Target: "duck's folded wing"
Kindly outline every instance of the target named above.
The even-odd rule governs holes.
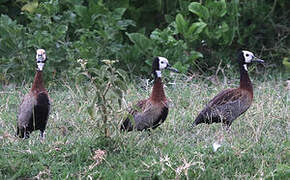
[[[240,98],[241,98],[242,94],[238,89],[237,89],[231,88],[233,89],[227,89],[223,91],[218,94],[210,101],[209,102],[207,106],[207,107],[211,107],[220,106],[224,104],[229,103],[235,101]]]
[[[23,127],[27,127],[27,126],[32,115],[34,110],[34,106],[36,105],[36,100],[34,96],[30,94],[26,94],[20,106],[18,116],[18,126]]]
[[[165,119],[168,113],[168,107],[163,105],[157,104],[153,104],[149,101],[148,101],[145,106],[145,108],[142,112],[136,113],[136,115],[134,117],[136,129],[140,131],[146,129],[153,128],[153,129],[159,126]]]
[[[212,99],[200,113],[196,119],[195,122],[196,125],[200,123],[205,123],[220,122],[223,120],[229,121],[226,123],[230,123],[237,117],[248,109],[250,105],[250,100],[247,95],[243,91],[239,91],[236,89],[228,89],[221,92]]]

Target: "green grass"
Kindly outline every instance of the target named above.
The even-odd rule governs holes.
[[[165,123],[155,130],[148,132],[140,132],[120,133],[111,128],[111,138],[104,138],[102,134],[100,115],[96,113],[96,117],[93,121],[88,114],[86,108],[92,99],[86,98],[77,86],[61,83],[56,87],[48,87],[52,103],[52,109],[49,119],[45,142],[40,141],[38,131],[32,133],[30,139],[26,140],[15,138],[17,110],[23,95],[29,91],[30,83],[24,87],[3,88],[0,92],[0,179],[22,179],[26,178],[57,179],[99,178],[104,179],[140,179],[144,178],[157,179],[184,179],[188,178],[193,179],[286,179],[290,177],[289,130],[289,94],[282,79],[264,75],[263,81],[252,77],[254,84],[254,101],[250,109],[233,123],[230,132],[225,132],[220,124],[207,125],[203,124],[194,128],[190,127],[198,113],[210,99],[223,89],[238,86],[238,75],[234,74],[231,79],[227,79],[228,83],[215,85],[205,78],[194,78],[190,82],[183,78],[172,80],[175,84],[166,83],[166,93],[170,103],[169,114]],[[126,94],[123,103],[123,109],[127,108],[131,103],[148,96],[152,85],[144,86],[140,83],[133,83]],[[222,146],[217,152],[213,152],[212,143],[223,136]],[[111,120],[112,124],[119,124],[122,113],[116,113]],[[106,151],[102,161],[95,155],[96,150]]]

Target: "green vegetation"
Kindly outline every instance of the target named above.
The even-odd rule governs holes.
[[[118,59],[120,68],[131,73],[139,75],[147,74],[151,67],[152,57],[157,55],[167,57],[175,67],[184,73],[191,73],[197,71],[203,72],[218,65],[222,59],[222,67],[231,62],[236,56],[237,50],[244,49],[250,50],[267,60],[267,64],[274,64],[281,68],[283,59],[290,57],[289,41],[290,25],[289,19],[290,15],[288,0],[277,0],[273,1],[263,0],[240,1],[210,0],[193,2],[189,0],[117,0],[25,0],[9,1],[5,0],[0,2],[0,44],[0,81],[6,83],[13,81],[19,82],[32,76],[34,68],[34,56],[36,48],[44,48],[47,52],[49,60],[46,71],[53,76],[47,76],[48,80],[62,78],[67,75],[72,76],[77,65],[76,59],[88,59],[88,67],[100,68],[102,59]]]
[[[29,86],[16,88],[10,87],[0,91],[1,104],[0,109],[0,176],[4,179],[12,178],[18,179],[35,177],[53,179],[77,178],[128,179],[145,178],[145,177],[161,179],[187,178],[194,179],[254,179],[258,178],[269,179],[285,179],[290,176],[289,153],[289,94],[281,77],[277,76],[273,77],[267,72],[258,79],[253,76],[255,98],[251,108],[234,122],[229,133],[223,132],[221,124],[208,125],[204,124],[194,128],[190,128],[199,110],[219,91],[228,87],[236,87],[238,83],[238,73],[234,73],[232,77],[219,80],[230,84],[221,83],[217,85],[213,84],[206,78],[194,78],[190,80],[180,75],[172,74],[172,77],[167,76],[166,90],[170,103],[170,113],[165,123],[155,130],[148,132],[140,132],[120,133],[117,128],[125,110],[133,103],[149,95],[152,85],[144,83],[130,84],[128,89],[124,95],[123,104],[121,110],[110,115],[108,120],[112,125],[109,130],[110,138],[104,137],[101,113],[96,113],[93,120],[86,109],[91,105],[95,92],[92,85],[87,84],[88,88],[86,96],[80,86],[63,81],[57,83],[57,88],[48,87],[52,101],[52,109],[47,128],[45,141],[41,142],[38,132],[33,132],[30,139],[26,140],[15,138],[17,109],[23,94],[29,90]],[[212,145],[221,135],[224,139],[223,145],[217,152],[213,152]],[[119,109],[117,104],[111,104],[114,108]]]
[[[231,0],[208,0],[202,1],[180,0],[1,0],[0,6],[0,179],[24,179],[28,178],[51,179],[140,179],[145,178],[158,179],[286,179],[290,176],[289,152],[289,90],[285,90],[285,80],[290,77],[284,72],[289,72],[290,46],[290,20],[289,0],[253,0],[249,1]],[[237,50],[246,49],[265,60],[264,69],[249,67],[251,78],[254,83],[254,101],[252,107],[234,122],[230,132],[225,132],[220,124],[191,126],[197,114],[211,98],[223,89],[238,86],[238,73],[235,62]],[[169,114],[165,123],[154,131],[121,133],[119,127],[122,119],[128,115],[126,110],[135,102],[149,96],[153,84],[142,79],[144,75],[149,78],[153,56],[165,56],[182,74],[171,74],[164,72],[165,91],[170,102]],[[45,83],[52,101],[52,109],[49,119],[45,140],[41,141],[37,132],[33,132],[30,139],[24,140],[15,137],[17,113],[23,95],[29,91],[35,70],[35,51],[38,47],[46,50],[48,59],[44,71]],[[222,147],[213,153],[212,143],[223,138]]]
[[[81,66],[80,71],[78,75],[76,84],[80,84],[80,82],[84,79],[85,83],[88,79],[90,81],[90,85],[94,86],[88,86],[85,84],[81,84],[80,86],[84,94],[86,99],[93,99],[91,103],[87,108],[87,110],[90,116],[92,121],[95,121],[95,114],[101,114],[102,120],[102,127],[104,130],[104,134],[106,137],[110,137],[109,128],[108,126],[112,125],[112,123],[108,122],[109,118],[112,114],[116,112],[116,108],[112,108],[114,107],[110,104],[119,104],[119,107],[121,107],[123,95],[125,90],[127,90],[127,86],[125,82],[127,78],[126,72],[125,72],[120,69],[116,69],[114,65],[118,61],[103,60],[104,65],[101,66],[100,69],[92,68],[87,68],[87,61],[80,59],[79,61]],[[93,94],[88,93],[90,90]],[[96,106],[98,107],[96,110]]]

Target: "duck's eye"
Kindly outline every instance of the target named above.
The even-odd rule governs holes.
[[[161,61],[161,65],[162,64],[165,62]]]
[[[248,55],[250,54],[246,54],[246,57],[250,56]]]

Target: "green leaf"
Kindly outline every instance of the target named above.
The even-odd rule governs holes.
[[[219,11],[218,15],[219,17],[223,17],[227,12],[227,9],[225,0],[222,0],[215,3],[218,3]]]
[[[115,72],[121,76],[123,81],[127,79],[127,72],[121,69],[119,69]]]
[[[103,72],[99,70],[100,69],[92,68],[88,68],[88,72],[94,76],[98,76]],[[101,70],[102,70],[102,69],[101,68]],[[88,75],[88,77],[89,77],[89,76]]]
[[[152,66],[152,60],[150,59],[146,59],[145,62],[145,64],[149,65],[147,66]]]
[[[222,1],[217,1],[211,2],[209,3],[208,8],[211,9],[211,16],[216,17],[222,17],[227,13],[227,9],[225,0],[220,0]]]
[[[222,24],[219,28],[222,33],[224,33],[228,31],[229,29],[229,27],[226,22],[222,22]]]
[[[56,34],[55,39],[62,40],[66,40],[64,39],[66,34],[66,33],[68,29],[68,26],[66,25],[60,25],[56,27],[56,32],[55,30]]]
[[[222,36],[224,41],[223,44],[225,44],[230,45],[233,41],[235,34],[235,30],[233,28],[229,28],[227,32],[222,34],[224,35]]]
[[[121,20],[124,13],[125,13],[126,9],[127,8],[117,8],[115,9],[113,15],[114,13],[114,18],[117,20]]]
[[[147,53],[143,51],[145,51],[149,49],[150,47],[151,49],[152,43],[150,39],[149,39],[144,35],[140,33],[127,33],[126,31],[126,35],[129,37],[130,41],[132,41],[142,52]]]
[[[185,34],[186,30],[187,32],[188,24],[183,17],[182,14],[177,14],[175,22],[176,22],[176,26],[178,33]]]
[[[202,22],[195,22],[197,23],[193,23],[190,27],[188,31],[188,35],[189,34],[197,35],[201,33],[207,25],[206,23]]]
[[[207,20],[209,17],[209,13],[208,9],[204,6],[197,2],[194,2],[190,3],[188,7],[189,11],[197,15],[202,19]]]
[[[199,58],[203,58],[203,54],[197,51],[192,50],[190,53],[191,54],[191,58],[195,59],[194,60]]]
[[[127,30],[125,29],[129,26],[136,26],[135,22],[131,20],[119,20],[116,24],[120,30]]]
[[[83,17],[84,17],[87,12],[87,7],[80,5],[75,5],[74,8],[74,10],[78,16]]]
[[[31,2],[29,2],[22,7],[21,10],[24,11],[29,11],[27,12],[32,13],[37,9],[38,5],[38,2],[39,1],[35,0]]]
[[[222,22],[222,24],[218,26],[215,30],[213,34],[215,36],[212,38],[219,39],[229,30],[229,26],[224,22]]]
[[[119,88],[124,91],[128,90],[127,89],[127,86],[125,82],[118,79],[116,80],[115,80],[114,84]]]
[[[85,76],[86,79],[90,79],[89,78],[88,74],[84,72],[81,72],[77,74],[75,78],[76,82],[77,83],[81,83],[81,82],[84,78]]]

